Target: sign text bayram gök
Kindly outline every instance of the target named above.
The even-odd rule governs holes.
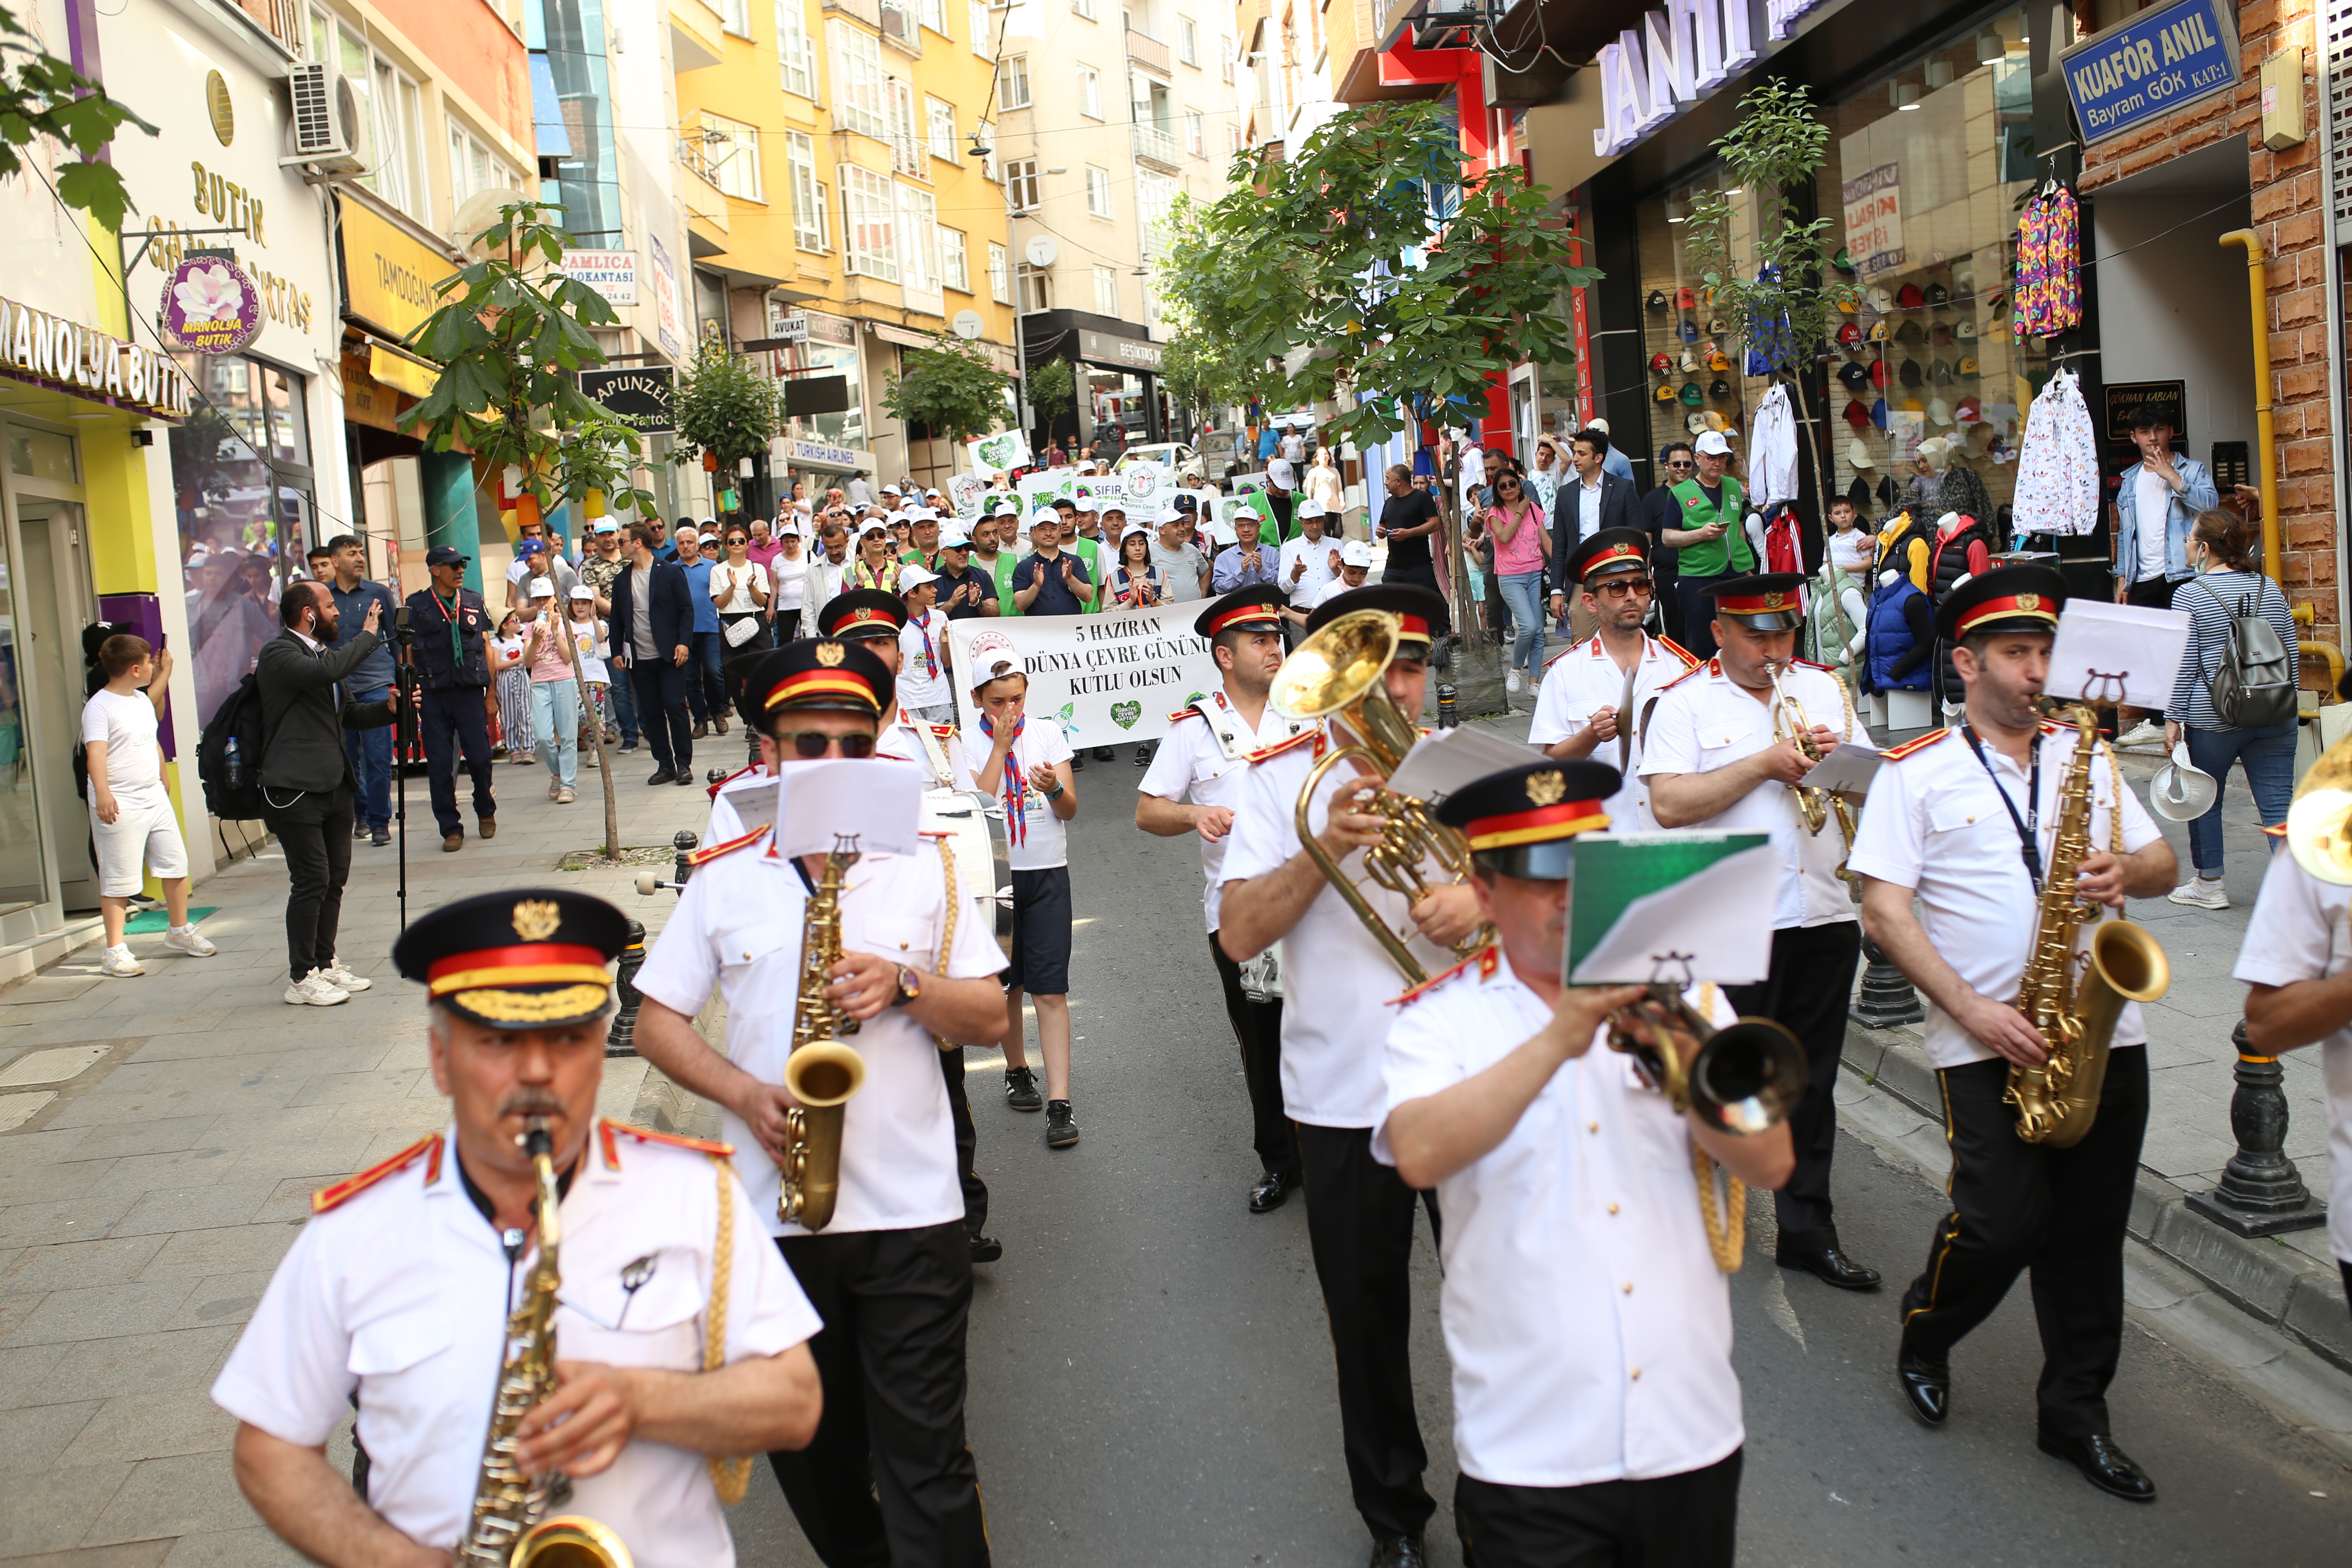
[[[2114,49],[2068,65],[2077,101],[2082,108],[2085,132],[2095,133],[2109,121],[2135,115],[2157,101],[2197,94],[2231,77],[2229,60],[2209,58],[2222,47],[2202,13],[2193,12],[2148,37],[2123,39]],[[2135,83],[2143,83],[2138,91],[2117,101],[2099,103]],[[2208,61],[2194,71],[2171,68],[2202,55]]]
[[[1206,645],[1199,637],[1161,636],[1139,642],[1155,629],[1151,621],[1106,619],[1082,621],[1074,628],[1079,641],[1091,646],[1074,653],[1042,651],[1029,655],[1024,662],[1034,671],[1067,675],[1069,690],[1075,694],[1180,684],[1186,679],[1182,665],[1167,661],[1200,652]]]

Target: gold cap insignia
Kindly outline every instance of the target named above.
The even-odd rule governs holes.
[[[834,641],[821,641],[815,646],[814,656],[819,665],[829,668],[840,666],[845,658],[845,645]]]
[[[1786,595],[1779,592],[1771,592],[1765,595],[1763,601],[1766,608],[1779,608],[1784,604]]]
[[[1566,796],[1567,789],[1563,773],[1556,770],[1547,770],[1528,775],[1525,785],[1525,793],[1531,806],[1545,807],[1557,804]]]
[[[2028,593],[2016,595],[2016,605],[2019,610],[2029,612],[2038,610],[2042,605],[2042,598],[2038,594]]]
[[[512,926],[520,938],[526,942],[545,942],[553,936],[561,926],[562,917],[559,906],[552,900],[524,900],[515,904],[511,916]]]

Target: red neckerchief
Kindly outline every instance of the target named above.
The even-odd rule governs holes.
[[[933,643],[928,629],[928,611],[922,616],[916,618],[914,623],[921,637],[925,664],[928,676],[935,679],[939,673],[939,665]]]
[[[1025,716],[1016,723],[1013,732],[1015,745],[1008,749],[1004,760],[1004,798],[1008,839],[1013,845],[1025,845],[1025,780],[1016,758],[1018,738],[1025,729]],[[982,728],[992,740],[995,732],[991,719],[983,713],[981,718]]]

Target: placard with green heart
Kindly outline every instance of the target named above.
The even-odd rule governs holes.
[[[1130,700],[1113,704],[1110,709],[1110,717],[1123,730],[1132,729],[1141,717],[1141,706],[1139,701]]]

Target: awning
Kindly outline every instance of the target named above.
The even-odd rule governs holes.
[[[918,331],[878,321],[868,321],[867,325],[875,335],[887,342],[911,348],[930,349],[938,346],[938,334]]]
[[[395,388],[419,399],[429,396],[436,384],[439,372],[417,358],[389,350],[372,341],[369,344],[369,376],[381,384]]]

